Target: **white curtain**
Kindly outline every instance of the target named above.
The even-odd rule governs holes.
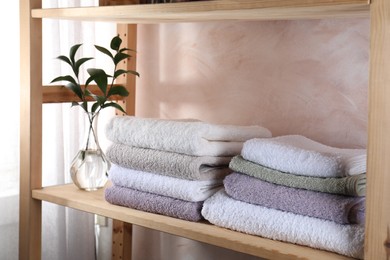
[[[2,77],[2,98],[0,102],[0,116],[2,120],[0,135],[0,141],[1,145],[0,154],[0,177],[1,175],[0,187],[0,259],[18,259],[18,228],[19,182],[19,102],[19,94],[20,90],[19,85],[19,15],[19,1],[10,1],[4,3],[0,11],[0,24],[1,22],[0,32],[2,39],[0,42],[0,54],[1,60],[0,65],[0,69]]]
[[[108,255],[103,252],[101,247],[99,252],[95,252],[95,229],[99,226],[95,226],[95,215],[59,206],[44,202],[42,220],[42,259],[75,260],[81,260],[96,259],[97,255],[101,259],[109,259]],[[71,161],[77,152],[82,138],[84,122],[83,112],[76,107],[72,108],[68,102],[64,104],[44,104],[43,109],[43,186],[70,183],[69,166]],[[68,55],[70,46],[80,43],[84,43],[79,52],[80,57],[103,57],[96,52],[93,44],[109,46],[110,40],[115,34],[115,28],[114,24],[85,22],[76,22],[52,20],[43,20],[43,81],[46,85],[57,76],[71,74],[70,70],[66,64],[55,58],[60,55]],[[95,0],[51,1],[43,1],[43,7],[48,8],[75,6],[92,6],[97,4]],[[95,59],[85,64],[82,68],[95,67],[102,67],[107,69],[104,59]],[[100,122],[104,122],[104,118],[114,115],[114,110],[106,109],[101,115]],[[100,124],[98,133],[102,140],[101,145],[105,147],[104,134]],[[85,72],[80,75],[85,78]],[[107,224],[106,230],[111,230]],[[104,230],[104,225],[98,231]]]

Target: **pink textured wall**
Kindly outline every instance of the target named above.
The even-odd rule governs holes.
[[[341,147],[365,147],[367,131],[367,104],[368,76],[369,22],[364,19],[342,20],[275,21],[263,22],[223,22],[188,24],[139,25],[137,70],[142,74],[137,83],[137,115],[147,117],[178,118],[198,118],[209,122],[245,125],[258,124],[268,127],[274,135],[301,134],[326,144]],[[135,227],[134,256],[140,259],[168,259],[177,260],[186,258],[211,260],[216,259],[232,260],[237,259],[254,260],[254,257],[153,231]],[[151,250],[144,249],[142,242],[147,242]]]
[[[367,111],[369,23],[365,18],[344,20],[273,21],[257,22],[225,22],[151,25],[140,25],[138,43],[138,70],[141,74],[137,90],[137,115],[147,117],[178,118],[196,118],[210,122],[243,125],[258,124],[269,128],[275,136],[289,134],[301,134],[318,141],[338,147],[366,147]]]

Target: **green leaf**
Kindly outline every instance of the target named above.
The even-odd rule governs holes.
[[[110,45],[111,49],[116,50],[114,51],[118,51],[122,42],[122,40],[119,36],[115,36],[111,41]]]
[[[73,67],[72,67],[74,72],[76,76],[77,78],[79,74],[79,70],[80,66],[89,60],[94,59],[92,58],[88,57],[90,58],[82,58],[76,61]]]
[[[73,101],[72,100],[71,107],[77,106],[81,105],[77,102]]]
[[[91,75],[86,81],[85,86],[86,89],[88,86],[94,79]]]
[[[75,62],[75,55],[77,51],[82,44],[77,44],[75,45],[70,48],[69,57],[73,65]]]
[[[100,69],[91,68],[87,70],[91,77],[93,81],[95,81],[99,88],[102,92],[104,96],[106,95],[107,87],[107,77],[108,77],[104,70]]]
[[[138,51],[131,49],[127,48],[123,48],[118,51],[118,52],[122,52],[129,51],[136,52]]]
[[[104,108],[109,107],[113,107],[117,109],[126,114],[126,113],[122,107],[118,104],[114,102],[110,102],[110,103],[105,104],[101,107]]]
[[[83,108],[84,111],[88,113],[88,105],[87,101],[83,101],[82,104],[79,105]]]
[[[105,54],[111,58],[113,60],[114,58],[111,52],[107,49],[103,47],[96,45],[95,44],[95,48],[99,51]]]
[[[83,100],[83,96],[81,88],[78,84],[70,83],[65,86],[69,89],[75,94],[82,100]]]
[[[72,66],[72,64],[68,57],[67,57],[63,55],[59,56],[56,58],[67,63],[71,66]]]
[[[118,52],[115,56],[113,60],[114,60],[114,64],[116,65],[123,60],[128,58],[131,56],[125,53]]]
[[[77,85],[77,83],[75,79],[71,76],[69,75],[65,75],[67,76],[60,76],[52,80],[50,83],[61,81],[67,81],[76,85]]]
[[[96,111],[100,106],[101,105],[97,102],[96,102],[92,105],[91,112],[95,113],[93,112],[97,112]]]
[[[129,73],[137,76],[140,77],[140,74],[138,72],[131,70],[126,70],[120,69],[116,71],[115,70],[114,79],[115,79],[120,76],[120,75]]]
[[[118,95],[122,97],[125,97],[129,95],[129,93],[125,87],[121,86],[113,86],[113,88],[112,86],[108,92],[107,97],[110,97],[112,95]]]

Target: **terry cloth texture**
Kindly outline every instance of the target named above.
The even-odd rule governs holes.
[[[250,234],[257,235],[267,238],[298,244],[329,251],[356,258],[363,259],[364,229],[363,225],[343,225],[330,221],[304,216],[251,204],[240,201],[230,198],[223,189],[205,201],[202,210],[202,215],[210,222],[215,225]]]
[[[191,180],[200,180],[221,179],[232,171],[227,167],[232,157],[194,156],[145,148],[134,147],[126,145],[113,143],[115,144],[110,145],[106,152],[107,158],[113,163],[124,167],[142,171],[184,179]]]
[[[234,156],[230,163],[229,167],[234,171],[246,174],[260,179],[269,182],[290,187],[335,194],[354,196],[365,196],[366,188],[366,174],[362,174],[358,175],[339,178],[325,178],[305,176],[300,176],[286,173],[269,168],[263,166],[243,159],[242,156]]]
[[[193,202],[203,201],[215,193],[222,185],[222,179],[218,180],[195,181],[187,180],[145,172],[135,170],[121,167],[113,164],[109,172],[109,177],[114,185],[151,193]]]
[[[318,177],[341,177],[361,174],[366,172],[366,149],[342,149],[327,146],[309,139],[303,136],[297,135],[289,135],[272,138],[256,138],[245,142],[241,154],[244,159],[257,163],[264,166],[284,172],[300,175]]]
[[[198,121],[189,121],[169,120],[146,118],[141,118],[130,116],[119,116],[113,118],[108,124],[106,130],[107,138],[114,142],[138,147],[147,148],[199,156],[231,156],[239,154],[242,148],[243,142],[252,138],[261,137],[270,137],[271,133],[268,129],[258,126],[239,126],[211,124]]]
[[[232,173],[225,178],[224,185],[226,193],[234,199],[261,206],[285,211],[306,216],[329,220],[342,224],[360,224],[364,223],[365,199],[361,197],[353,197],[330,194],[292,188],[263,181],[247,175],[236,173]]]
[[[105,189],[105,198],[109,203],[117,205],[131,208],[148,212],[160,214],[176,218],[178,218],[190,221],[198,221],[202,219],[201,210],[203,202],[189,202],[177,199],[144,192],[139,191],[114,185]]]

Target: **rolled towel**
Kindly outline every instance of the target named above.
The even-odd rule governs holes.
[[[227,167],[232,157],[195,156],[181,154],[177,153],[137,147],[114,143],[107,148],[106,155],[109,160],[115,164],[128,168],[163,175],[190,180],[200,180],[221,179],[232,171]]]
[[[366,174],[362,174],[358,175],[339,178],[325,178],[295,175],[286,173],[265,167],[261,165],[243,159],[242,156],[234,156],[230,163],[229,167],[234,171],[242,173],[269,182],[290,187],[335,194],[354,196],[365,196],[366,188]]]
[[[222,179],[217,180],[195,181],[187,180],[140,171],[121,167],[113,164],[109,172],[109,177],[113,184],[115,185],[155,194],[179,199],[192,202],[203,201],[215,193],[222,185]]]
[[[361,197],[350,197],[311,191],[300,189],[292,188],[263,181],[250,176],[238,173],[232,173],[225,178],[224,183],[225,190],[228,195],[237,200],[266,207],[285,211],[297,214],[333,221],[340,224],[360,224],[364,223],[365,199]]]
[[[363,225],[343,225],[330,221],[304,216],[251,204],[243,202],[230,198],[223,189],[205,201],[203,206],[202,213],[205,219],[215,225],[250,234],[272,239],[298,244],[329,251],[356,258],[363,259],[364,229]]]
[[[106,130],[107,138],[114,142],[139,147],[180,153],[199,156],[231,156],[239,154],[242,148],[243,142],[249,139],[259,137],[270,137],[271,133],[268,129],[258,126],[238,126],[213,124],[197,121],[191,121],[169,120],[146,118],[140,118],[129,116],[114,117],[108,124]]]
[[[366,172],[366,149],[342,149],[327,146],[309,139],[303,136],[297,135],[289,135],[272,138],[256,138],[245,142],[241,154],[244,159],[257,163],[264,166],[284,172],[300,175],[318,177],[341,177],[361,174]]]
[[[117,186],[115,185],[105,189],[105,198],[109,203],[122,206],[153,213],[159,214],[191,221],[198,221],[202,219],[201,210],[203,202],[190,202],[168,197],[154,194]]]

